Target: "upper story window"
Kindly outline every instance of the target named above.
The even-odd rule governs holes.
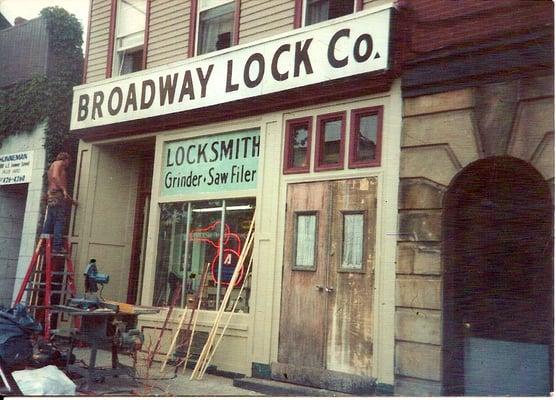
[[[234,43],[234,37],[236,5],[236,0],[198,0],[198,8],[197,19],[198,23],[197,36],[197,55],[208,53],[217,50],[228,48]]]
[[[114,55],[113,76],[121,75],[137,71],[143,68],[144,33],[145,29],[146,13],[146,4],[147,0],[119,0],[117,6],[114,45]]]
[[[296,27],[306,26],[350,14],[354,12],[362,9],[362,0],[297,0],[296,14]]]

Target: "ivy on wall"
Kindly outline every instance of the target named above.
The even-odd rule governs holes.
[[[76,17],[60,7],[49,7],[42,10],[40,14],[46,21],[48,34],[49,56],[47,71],[47,76],[37,75],[26,81],[20,82],[8,88],[0,90],[0,142],[6,137],[23,132],[28,132],[32,130],[43,121],[47,121],[45,144],[47,162],[53,161],[59,151],[65,151],[75,155],[77,141],[70,136],[69,128],[72,94],[72,87],[81,83],[81,78],[83,62],[82,49],[82,27]]]

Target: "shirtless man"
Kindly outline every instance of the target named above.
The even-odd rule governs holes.
[[[50,166],[47,173],[48,181],[47,204],[47,213],[43,229],[43,233],[48,234],[53,234],[53,253],[65,253],[62,236],[65,225],[65,221],[66,205],[68,202],[77,206],[77,203],[69,195],[67,191],[67,183],[66,170],[70,163],[70,159],[69,154],[65,152],[61,152]]]

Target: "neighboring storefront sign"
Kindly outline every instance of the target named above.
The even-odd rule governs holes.
[[[18,184],[23,183],[28,183],[31,181],[33,160],[33,151],[27,151],[25,152],[21,152],[9,154],[0,154],[0,185]]]
[[[186,194],[209,193],[235,190],[256,189],[260,139],[259,130],[244,131],[165,143],[163,149],[163,159],[161,183],[161,196]]]
[[[282,91],[370,72],[385,70],[389,67],[390,7],[377,12],[360,12],[350,16],[332,20],[321,26],[298,29],[266,40],[233,47],[229,49],[202,56],[165,68],[158,68],[95,83],[75,87],[70,128],[74,130],[176,113]]]

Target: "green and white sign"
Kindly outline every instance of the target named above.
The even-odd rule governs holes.
[[[163,149],[163,162],[161,188],[161,195],[166,196],[186,194],[208,193],[235,190],[255,189],[257,184],[257,175],[260,140],[260,134],[258,129],[203,137],[192,139],[165,143]]]

